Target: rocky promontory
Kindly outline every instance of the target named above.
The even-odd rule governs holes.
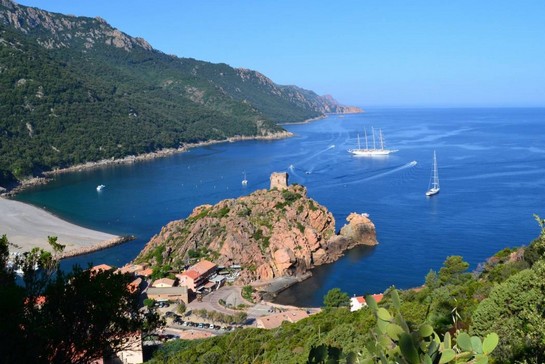
[[[374,224],[365,215],[353,213],[348,217],[348,223],[336,234],[334,217],[327,209],[308,197],[306,188],[301,185],[287,185],[287,173],[271,175],[271,188],[267,190],[257,190],[249,195],[234,199],[223,200],[215,205],[203,205],[195,208],[186,219],[174,221],[163,227],[159,234],[155,235],[135,260],[139,262],[147,262],[153,266],[169,266],[173,269],[181,269],[192,259],[206,258],[221,266],[240,266],[242,271],[238,279],[240,283],[247,283],[258,280],[265,280],[285,276],[296,276],[306,273],[315,266],[336,261],[347,250],[359,245],[373,245],[377,244]]]

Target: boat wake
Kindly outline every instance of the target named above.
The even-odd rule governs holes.
[[[293,164],[289,164],[288,170],[292,176],[299,178],[304,178],[297,173],[297,170],[301,170],[307,175],[312,174],[316,166],[316,164],[315,163],[308,168],[304,168],[305,164],[306,164],[314,159],[321,154],[322,154],[334,148],[336,148],[335,147],[334,143],[326,148],[308,157],[303,159],[298,162],[298,165],[303,166],[303,168],[297,167]]]
[[[405,169],[413,167],[417,165],[417,161],[412,161],[408,163],[406,163],[406,164],[388,171],[380,173],[376,175],[365,178],[359,181],[367,181],[376,179],[390,174],[398,172]]]
[[[335,177],[333,183],[329,184],[321,182],[320,185],[314,188],[320,189],[327,188],[334,188],[342,186],[345,187],[349,185],[358,184],[369,181],[377,179],[408,169],[415,167],[417,165],[417,161],[412,161],[403,165],[387,170],[383,170],[376,174],[364,178],[360,178],[353,180],[349,179],[352,175],[344,175],[339,177]]]

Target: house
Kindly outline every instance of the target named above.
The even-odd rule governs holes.
[[[353,312],[358,310],[367,305],[364,297],[362,296],[355,296],[350,299],[350,311]]]
[[[186,271],[175,276],[179,279],[179,285],[185,286],[195,292],[205,284],[206,284],[209,278],[215,273],[217,269],[217,265],[209,261],[205,260],[201,260],[201,261],[192,266]]]
[[[156,280],[152,283],[152,287],[163,288],[169,287],[173,287],[175,282],[175,280],[168,278],[162,278]]]
[[[201,276],[197,272],[190,269],[180,274],[176,275],[176,276],[179,280],[179,284],[180,286],[184,286],[191,290],[195,293],[197,286],[197,281],[200,277]]]
[[[99,265],[93,266],[90,270],[92,274],[99,273],[97,272],[104,271],[108,271],[112,269],[112,267],[106,264],[101,264]]]
[[[216,336],[213,333],[204,331],[196,330],[184,330],[180,332],[180,339],[185,340],[193,340],[204,339]]]
[[[350,299],[350,310],[353,312],[358,310],[362,308],[363,307],[367,306],[367,304],[364,296],[355,296]],[[382,299],[384,294],[374,294],[372,296],[378,304]]]
[[[177,286],[175,287],[148,287],[146,292],[148,298],[157,301],[182,301],[187,304],[189,301],[188,291],[188,287],[184,286]]]
[[[264,316],[256,318],[256,324],[258,328],[268,329],[272,329],[278,327],[285,321],[289,322],[294,323],[302,319],[309,317],[309,315],[306,311],[300,310],[292,310],[270,315]]]
[[[139,364],[144,362],[143,348],[142,343],[142,337],[140,333],[136,333],[132,334],[129,334],[123,341],[121,349],[113,354],[91,361],[90,364],[116,364],[120,363],[127,364]],[[80,358],[83,359],[84,355],[83,353]]]
[[[117,357],[122,363],[129,364],[139,364],[144,362],[142,340],[141,333],[137,333],[127,338],[125,342],[124,347],[121,351],[115,353]]]
[[[135,274],[139,271],[141,271],[147,268],[147,266],[143,264],[127,264],[117,270],[123,274],[128,273]]]
[[[153,272],[153,269],[149,268],[144,268],[146,269],[139,270],[134,273],[138,276],[144,277],[146,278],[151,276]]]
[[[142,282],[142,278],[138,277],[130,283],[128,284],[128,288],[129,292],[133,293],[139,290],[141,286]]]

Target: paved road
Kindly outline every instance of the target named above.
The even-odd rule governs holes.
[[[226,314],[232,315],[240,311],[236,310],[230,309],[219,304],[219,300],[224,300],[227,304],[231,304],[233,307],[242,304],[252,305],[241,297],[241,288],[234,286],[225,286],[216,291],[215,291],[203,297],[202,301],[194,300],[188,305],[188,309],[192,310],[201,309],[205,309],[210,311],[214,310]]]
[[[249,321],[253,321],[255,318],[270,314],[275,310],[272,304],[265,303],[265,302],[254,304],[247,301],[241,296],[241,287],[231,286],[225,286],[216,291],[215,291],[203,297],[202,302],[198,302],[197,300],[192,301],[188,306],[188,310],[206,309],[206,310],[210,311],[214,310],[226,314],[232,315],[242,311],[230,309],[220,304],[219,305],[219,300],[224,300],[227,304],[231,304],[233,306],[237,306],[241,304],[244,304],[248,306],[245,311],[248,315]]]

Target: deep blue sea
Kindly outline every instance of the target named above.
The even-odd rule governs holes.
[[[321,305],[324,294],[331,288],[339,287],[350,295],[381,292],[393,284],[401,289],[421,285],[428,270],[439,268],[448,255],[462,255],[473,268],[503,247],[525,245],[538,235],[539,228],[532,214],[545,215],[545,109],[371,109],[356,115],[333,115],[317,122],[285,126],[296,137],[275,141],[250,141],[216,144],[169,157],[128,165],[110,167],[59,176],[52,183],[18,195],[17,199],[44,208],[65,219],[84,226],[116,234],[137,236],[137,241],[63,262],[63,267],[91,262],[120,266],[133,259],[151,237],[170,221],[185,218],[195,206],[247,194],[257,189],[268,188],[270,173],[276,171],[288,171],[290,182],[305,185],[311,197],[333,212],[339,230],[350,212],[368,212],[376,227],[379,245],[371,248],[355,248],[336,263],[316,268],[312,278],[285,291],[278,298],[278,302],[302,305]],[[369,133],[371,126],[382,129],[387,147],[400,150],[386,157],[373,158],[351,156],[346,150],[356,147],[358,134],[363,137],[364,127]],[[429,183],[434,149],[437,153],[441,192],[431,199],[424,195]],[[245,188],[241,183],[245,171],[249,182]],[[95,187],[105,183],[106,189],[99,194]]]

